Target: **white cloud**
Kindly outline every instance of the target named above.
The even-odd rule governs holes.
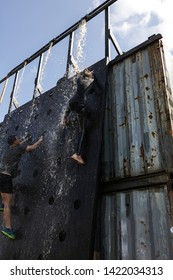
[[[88,13],[92,11],[94,9],[100,5],[102,5],[100,4],[104,1],[98,0],[93,0],[92,3],[92,4],[89,8],[87,12]]]
[[[119,42],[120,39],[122,46],[127,50],[141,43],[146,40],[150,36],[154,34],[161,33],[163,37],[163,40],[169,50],[173,51],[173,37],[170,32],[170,30],[173,24],[172,7],[172,0],[119,0],[111,7],[111,23],[112,29]]]
[[[99,0],[93,0],[93,7],[95,8],[101,4],[101,1]]]

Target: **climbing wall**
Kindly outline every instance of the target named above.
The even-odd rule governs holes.
[[[0,130],[1,135],[0,142],[0,157],[6,147],[6,140],[8,135],[15,134],[20,137],[24,137],[29,136],[28,144],[35,142],[42,134],[44,137],[44,141],[38,149],[31,153],[27,153],[23,155],[19,165],[18,175],[14,180],[15,190],[13,199],[12,214],[12,224],[16,234],[16,240],[12,240],[0,234],[0,259],[16,259],[21,260],[28,259],[56,259],[60,260],[91,259],[93,254],[94,225],[97,200],[97,189],[99,180],[100,155],[102,135],[102,125],[104,113],[105,97],[106,71],[105,60],[102,60],[91,67],[93,69],[99,84],[90,98],[90,107],[92,111],[92,123],[90,127],[87,142],[87,164],[84,166],[79,165],[70,159],[77,145],[78,127],[75,116],[71,115],[71,121],[68,126],[64,126],[62,122],[64,113],[69,99],[76,92],[76,77],[67,80],[63,78],[57,82],[56,86],[40,96],[36,98],[34,102],[30,102],[13,111],[10,116],[6,116]],[[0,221],[2,225],[2,213],[0,213]]]

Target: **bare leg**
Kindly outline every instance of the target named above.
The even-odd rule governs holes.
[[[1,193],[2,198],[4,206],[4,213],[3,211],[4,217],[4,223],[6,228],[10,228],[11,230],[11,208],[12,198],[12,194],[6,193]]]

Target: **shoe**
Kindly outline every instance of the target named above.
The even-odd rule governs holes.
[[[15,240],[13,239],[15,239],[15,235],[12,229],[6,228],[7,227],[3,228],[4,229],[0,232],[11,239]]]
[[[3,211],[4,209],[4,204],[2,202],[0,205],[0,211]]]
[[[75,154],[72,155],[71,158],[72,159],[74,160],[78,163],[82,165],[86,164],[85,163],[85,161],[80,157],[82,156],[80,156],[75,153]]]

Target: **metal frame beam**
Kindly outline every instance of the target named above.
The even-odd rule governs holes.
[[[39,91],[40,95],[41,93],[39,87],[40,86],[39,82],[40,80],[40,76],[42,64],[43,58],[43,53],[41,53],[39,59],[38,67],[37,70],[37,74],[35,80],[35,84],[33,98],[37,97],[36,96],[37,91]]]
[[[161,172],[156,172],[154,173],[136,176],[118,179],[113,181],[106,182],[101,184],[101,194],[105,194],[106,195],[117,192],[128,191],[141,188],[158,187],[165,185],[171,182],[172,185],[172,182],[170,178],[170,174],[164,171],[159,171]]]
[[[7,78],[4,84],[2,92],[0,98],[0,104],[1,104],[5,93],[8,82],[8,78]]]
[[[11,113],[13,104],[13,98],[15,94],[17,83],[19,71],[16,71],[15,74],[15,76],[12,90],[10,98],[10,102],[9,106],[8,113]]]
[[[82,20],[86,20],[86,22],[87,22],[103,11],[108,7],[117,1],[119,0],[108,0],[110,1],[106,1],[99,6],[91,12],[88,14],[87,14],[81,19],[74,24],[69,28],[59,35],[53,39],[48,43],[40,49],[35,53],[28,58],[23,62],[10,71],[4,78],[0,80],[0,83],[4,82],[5,80],[11,76],[24,67],[24,65],[28,64],[34,60],[49,49],[49,48],[52,43],[52,46],[56,45],[59,42],[68,36],[78,28]]]
[[[66,74],[68,77],[70,65],[72,62],[72,56],[73,48],[74,36],[74,32],[72,32],[69,37],[69,41],[68,52],[67,59],[66,70]]]

